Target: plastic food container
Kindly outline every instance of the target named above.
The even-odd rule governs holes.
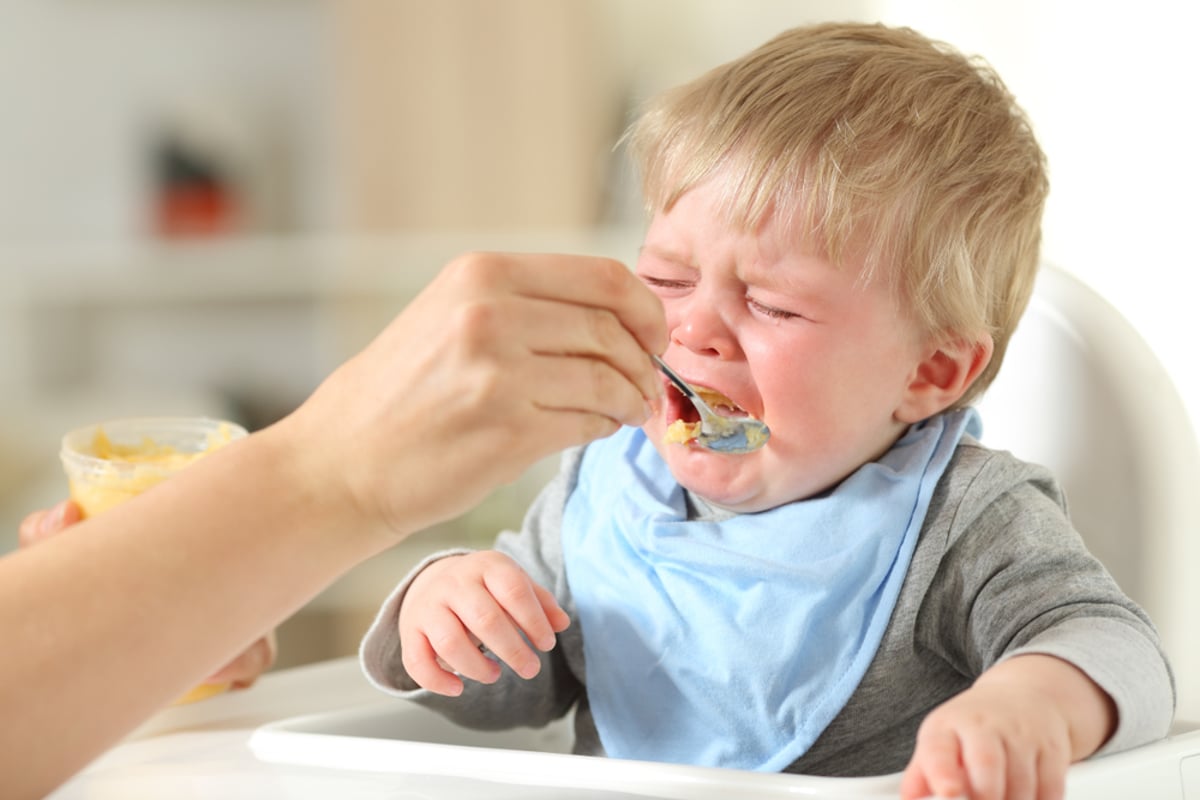
[[[210,452],[247,435],[246,429],[236,423],[208,418],[162,417],[111,420],[82,427],[69,432],[63,437],[60,455],[68,481],[70,497],[79,505],[85,517],[95,516],[162,482]],[[193,702],[222,692],[229,688],[228,684],[200,684],[177,700],[176,704]]]

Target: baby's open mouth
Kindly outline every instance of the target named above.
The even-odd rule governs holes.
[[[696,391],[703,401],[708,404],[711,409],[722,416],[731,417],[746,417],[750,415],[742,409],[733,401],[725,395],[715,390],[705,387],[696,387]]]
[[[668,426],[664,438],[664,443],[685,444],[695,441],[700,434],[701,428],[700,415],[691,402],[672,386],[670,388],[672,402],[669,407],[678,415]],[[695,386],[695,391],[706,404],[718,415],[729,418],[743,418],[751,416],[723,393],[707,387]]]
[[[695,390],[702,400],[716,413],[725,417],[737,418],[751,416],[725,395],[718,391],[710,388],[697,386]],[[672,401],[669,406],[678,420],[682,420],[688,423],[699,422],[700,417],[699,413],[688,399],[673,386],[669,386],[668,390]]]

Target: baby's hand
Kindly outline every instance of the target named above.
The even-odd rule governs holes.
[[[438,694],[457,696],[464,690],[461,676],[485,683],[493,683],[500,677],[500,666],[483,652],[484,647],[525,679],[534,677],[540,669],[540,660],[524,639],[543,651],[552,649],[556,641],[555,634],[569,626],[569,618],[549,592],[531,581],[523,569],[505,554],[494,551],[482,551],[437,560],[420,572],[408,587],[400,609],[399,628],[405,669],[417,684]]]
[[[1062,800],[1069,764],[1094,753],[1115,728],[1116,711],[1111,699],[1081,671],[1064,661],[1045,655],[1022,655],[1001,663],[984,673],[971,688],[941,705],[928,715],[919,729],[914,754],[902,778],[901,793],[902,800],[930,797],[978,800]]]
[[[1036,698],[978,686],[964,692],[934,710],[921,725],[914,754],[905,772],[901,795],[904,800],[933,796],[941,798],[970,798],[974,800],[1056,800],[1062,796],[1070,756],[1066,722]]]

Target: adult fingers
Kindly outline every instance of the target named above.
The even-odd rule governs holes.
[[[64,500],[49,509],[45,509],[33,512],[26,516],[19,525],[18,534],[19,545],[23,547],[57,534],[66,528],[82,520],[82,512],[78,505],[70,500]]]
[[[488,396],[488,405],[526,398],[533,400],[557,394],[557,399],[539,402],[539,406],[600,411],[625,421],[638,414],[644,419],[644,409],[663,395],[663,381],[646,352],[609,311],[524,298],[507,298],[461,305],[443,327],[450,332],[422,376],[447,375],[439,385],[464,384],[470,387],[462,397]]]
[[[576,411],[604,416],[624,424],[636,426],[641,424],[652,414],[653,404],[660,402],[657,396],[648,397],[605,362],[592,359],[557,356],[541,356],[528,359],[513,367],[512,381],[527,391],[533,408],[550,411]]]
[[[216,683],[230,682],[235,688],[247,688],[254,684],[260,675],[272,666],[277,654],[277,642],[275,632],[272,631],[255,642],[231,661],[209,677],[207,682]]]
[[[52,510],[44,509],[29,513],[19,524],[18,535],[19,546],[24,547],[28,546],[42,538],[43,522]]]
[[[602,361],[640,390],[643,397],[649,399],[662,395],[662,380],[642,345],[609,309],[574,305],[540,299],[520,298],[494,304],[489,311],[497,329],[518,320],[523,329],[521,343],[530,353],[553,356],[582,357]],[[484,332],[482,338],[489,342],[503,341],[504,329]]]
[[[666,348],[667,338],[661,302],[626,266],[613,259],[591,256],[546,254],[467,253],[451,262],[439,277],[463,288],[485,293],[512,293],[563,303],[607,309],[613,312],[624,327],[632,333],[644,350],[657,353]]]

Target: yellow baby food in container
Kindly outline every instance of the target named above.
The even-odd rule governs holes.
[[[160,417],[113,420],[86,426],[67,433],[63,438],[60,456],[68,479],[70,496],[80,507],[85,518],[94,516],[154,486],[210,452],[247,435],[246,429],[232,422],[203,418]],[[193,702],[225,691],[229,684],[200,684],[177,700],[176,704]]]

